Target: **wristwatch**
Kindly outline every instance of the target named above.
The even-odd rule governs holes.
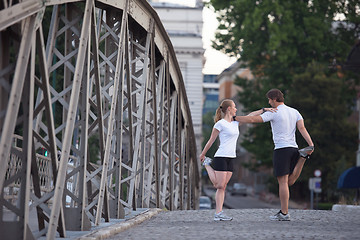
[[[236,116],[231,117],[233,118],[233,121],[236,121]]]
[[[263,113],[267,112],[266,111],[265,108],[262,108]]]

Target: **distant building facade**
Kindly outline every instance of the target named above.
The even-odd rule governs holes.
[[[209,112],[213,113],[214,115],[216,110],[219,105],[219,85],[217,77],[218,75],[209,74],[205,74],[204,76],[203,85],[203,115]]]
[[[203,6],[200,0],[198,1],[195,7],[192,7],[169,3],[156,1],[150,1],[150,3],[156,11],[169,35],[171,41],[173,45],[183,78],[186,90],[193,123],[197,146],[197,153],[200,154],[201,150],[202,129],[203,89],[203,76],[202,72],[204,59],[204,51],[202,39],[202,29],[203,23],[202,14]]]

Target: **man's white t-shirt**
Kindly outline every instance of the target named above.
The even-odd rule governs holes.
[[[296,128],[296,124],[298,121],[303,119],[300,113],[295,109],[285,105],[286,104],[282,104],[277,107],[278,111],[276,112],[266,112],[260,115],[265,123],[270,121],[272,130],[274,144],[276,149],[287,147],[293,147],[298,148],[295,137]]]
[[[224,157],[235,158],[236,156],[236,147],[237,141],[239,134],[239,123],[240,122],[236,121],[229,122],[223,119],[222,119],[215,123],[214,128],[218,130],[219,132],[220,145],[214,156],[215,157]]]

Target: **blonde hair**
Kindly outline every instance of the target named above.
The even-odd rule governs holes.
[[[230,99],[224,99],[221,103],[219,107],[217,109],[215,114],[214,121],[215,123],[223,118],[223,116],[226,112],[229,106],[230,107],[232,105],[233,101]]]

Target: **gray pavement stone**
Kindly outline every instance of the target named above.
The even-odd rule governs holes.
[[[106,239],[171,239],[173,240],[194,239],[281,239],[360,239],[360,216],[359,212],[342,212],[318,210],[290,210],[291,217],[291,221],[287,222],[272,221],[268,218],[279,210],[277,209],[231,209],[223,211],[228,215],[234,218],[232,222],[214,222],[213,219],[214,210],[165,211],[162,211],[152,218]]]

